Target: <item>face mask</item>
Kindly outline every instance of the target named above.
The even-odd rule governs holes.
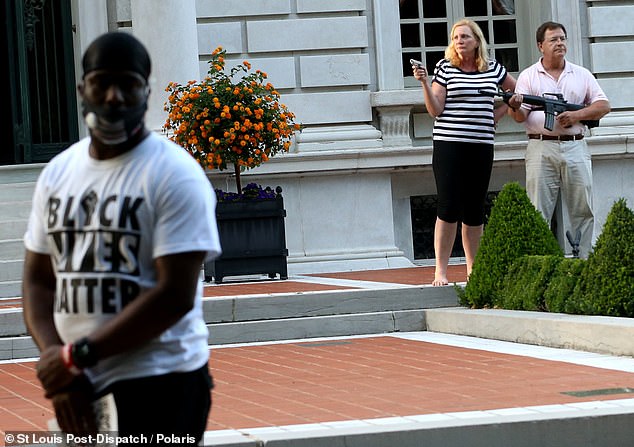
[[[147,109],[147,100],[133,108],[113,109],[106,106],[97,106],[84,101],[82,105],[84,118],[93,138],[97,139],[105,145],[112,146],[124,143],[142,129],[144,116]]]

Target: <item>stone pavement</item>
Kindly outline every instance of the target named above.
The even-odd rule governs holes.
[[[523,344],[468,336],[419,330],[414,331],[265,341],[246,343],[213,343],[215,327],[211,326],[210,365],[216,384],[204,445],[223,446],[367,447],[378,446],[634,446],[634,400],[629,396],[634,390],[634,357]],[[430,282],[430,268],[398,269],[295,278],[285,281],[256,281],[206,287],[207,301],[229,296],[281,296],[290,301],[299,297],[316,296],[333,287],[345,297],[346,290],[368,287],[368,280],[384,286],[391,283],[398,289]],[[42,431],[54,413],[35,379],[33,358],[6,360],[0,363],[0,431]],[[453,282],[464,280],[463,266],[455,266]],[[429,323],[435,311],[443,314],[453,309],[429,310]]]

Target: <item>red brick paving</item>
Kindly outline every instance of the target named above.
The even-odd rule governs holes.
[[[330,273],[310,275],[310,276],[364,281],[386,282],[410,285],[430,285],[434,278],[434,267],[425,266],[421,267],[415,267],[392,269],[371,270],[347,272]],[[460,282],[466,281],[466,267],[464,264],[448,265],[448,279],[450,284]]]
[[[599,396],[575,397],[561,393],[612,388],[634,388],[634,374],[580,365],[402,339],[388,336],[222,348],[214,350],[210,358],[210,366],[215,379],[214,402],[208,425],[208,430],[245,428],[410,415],[482,410],[615,399],[630,396],[614,394]],[[35,377],[34,362],[0,365],[0,430],[45,430],[47,422],[53,415],[50,404],[44,397]]]
[[[218,297],[244,295],[281,293],[291,293],[304,292],[333,290],[354,289],[354,287],[341,286],[312,283],[290,280],[272,280],[270,281],[244,283],[209,285],[205,286],[203,293],[204,297]]]
[[[382,336],[322,342],[308,342],[216,349],[211,358],[211,368],[215,378],[214,405],[208,425],[209,429],[243,428],[436,413],[482,410],[615,399],[629,396],[610,395],[579,398],[561,394],[562,392],[629,387],[634,386],[634,374],[571,364]]]

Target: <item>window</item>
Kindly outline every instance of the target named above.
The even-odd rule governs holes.
[[[403,71],[406,86],[418,85],[411,73],[410,58],[422,61],[431,74],[437,62],[444,57],[444,51],[448,44],[448,35],[454,22],[464,17],[474,20],[481,28],[489,46],[490,55],[504,65],[508,71],[515,73],[519,71],[519,49],[517,33],[515,0],[400,0],[400,23]]]

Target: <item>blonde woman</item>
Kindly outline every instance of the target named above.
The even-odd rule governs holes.
[[[433,170],[437,187],[438,205],[434,239],[435,257],[435,278],[432,284],[436,286],[448,285],[447,268],[457,232],[458,221],[462,222],[462,240],[466,261],[467,275],[470,275],[483,230],[484,205],[492,169],[495,128],[497,121],[507,112],[506,104],[494,109],[494,98],[480,94],[478,90],[496,91],[499,85],[505,90],[514,90],[516,81],[500,63],[488,57],[487,44],[479,26],[471,20],[463,19],[453,25],[450,35],[450,43],[445,51],[445,58],[437,62],[430,85],[426,69],[419,65],[412,66],[414,77],[421,82],[427,111],[435,118],[433,133]]]

